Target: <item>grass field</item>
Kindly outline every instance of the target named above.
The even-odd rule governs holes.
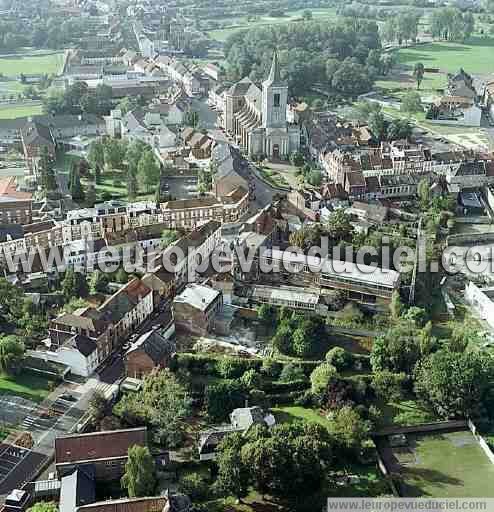
[[[59,72],[63,63],[63,52],[37,52],[31,55],[24,54],[20,55],[12,54],[12,56],[4,57],[0,57],[0,73],[5,76],[16,77],[21,73],[28,74],[55,74]]]
[[[12,119],[20,117],[25,117],[39,115],[43,114],[43,106],[39,104],[40,105],[32,105],[34,106],[26,105],[15,106],[5,105],[0,105],[0,119]]]
[[[494,488],[492,484],[494,477],[494,467],[469,431],[423,436],[407,436],[411,447],[411,453],[397,456],[407,464],[403,468],[404,485],[406,496],[455,497],[494,497]]]
[[[291,423],[295,421],[302,420],[313,423],[317,423],[325,427],[329,426],[329,421],[316,410],[297,406],[287,406],[285,407],[272,408],[273,413],[277,421],[283,423]]]
[[[465,44],[445,42],[437,42],[420,45],[410,48],[404,48],[397,51],[397,63],[403,67],[403,72],[400,76],[392,75],[387,79],[378,81],[377,85],[386,89],[390,89],[415,87],[415,83],[411,75],[414,65],[418,62],[422,62],[426,68],[438,68],[441,73],[426,73],[420,89],[425,90],[442,88],[446,85],[447,73],[457,71],[463,67],[468,73],[477,74],[489,74],[494,67],[494,39],[477,37],[473,37]]]
[[[248,23],[246,18],[239,18],[228,20],[223,20],[227,26],[221,29],[211,30],[207,32],[210,37],[220,42],[224,42],[232,33],[251,28],[262,26],[268,26],[278,24],[283,24],[300,21],[305,8],[299,10],[287,11],[286,15],[282,17],[261,16],[258,20]],[[314,20],[322,20],[336,17],[336,12],[334,8],[318,8],[316,9],[310,9]]]
[[[31,374],[32,373],[24,372],[19,375],[13,376],[0,375],[0,395],[6,395],[4,394],[15,395],[36,402],[40,402],[47,397],[50,392],[50,385],[51,381],[43,377]]]

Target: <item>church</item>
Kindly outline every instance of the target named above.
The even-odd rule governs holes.
[[[224,129],[235,138],[243,152],[247,153],[250,158],[264,156],[271,159],[287,158],[292,152],[299,150],[300,144],[300,126],[287,122],[288,93],[288,85],[281,77],[277,52],[275,50],[269,75],[262,85],[262,90],[248,78],[245,78],[228,89],[225,94]]]

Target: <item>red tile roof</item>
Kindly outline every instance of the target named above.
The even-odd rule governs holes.
[[[129,448],[134,445],[146,446],[147,442],[147,428],[140,428],[99,432],[95,433],[71,435],[57,438],[55,441],[55,455],[57,464],[72,463],[83,461],[114,458],[117,457],[126,457]]]

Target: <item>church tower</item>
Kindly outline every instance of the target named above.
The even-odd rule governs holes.
[[[286,128],[286,112],[288,100],[288,86],[286,82],[281,79],[278,57],[276,50],[275,50],[269,75],[262,85],[262,124],[263,128]]]

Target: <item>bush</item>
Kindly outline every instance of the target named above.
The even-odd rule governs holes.
[[[243,407],[246,396],[243,388],[239,381],[228,380],[207,387],[205,395],[206,409],[208,415],[214,420],[221,421],[225,420],[230,412],[236,408]]]
[[[209,497],[209,485],[205,478],[198,473],[192,473],[183,476],[180,480],[179,484],[179,488],[180,492],[186,495],[193,501],[206,501]]]
[[[261,370],[262,374],[272,379],[278,379],[282,370],[282,364],[278,362],[273,359],[268,358],[263,360]]]
[[[280,375],[279,381],[286,383],[303,380],[306,378],[305,374],[301,367],[297,365],[292,363],[287,363],[289,364],[284,365],[282,371]]]
[[[344,349],[340,347],[333,347],[326,355],[326,361],[330,364],[334,366],[338,371],[343,371],[349,369],[352,365],[352,354],[348,352]]]

